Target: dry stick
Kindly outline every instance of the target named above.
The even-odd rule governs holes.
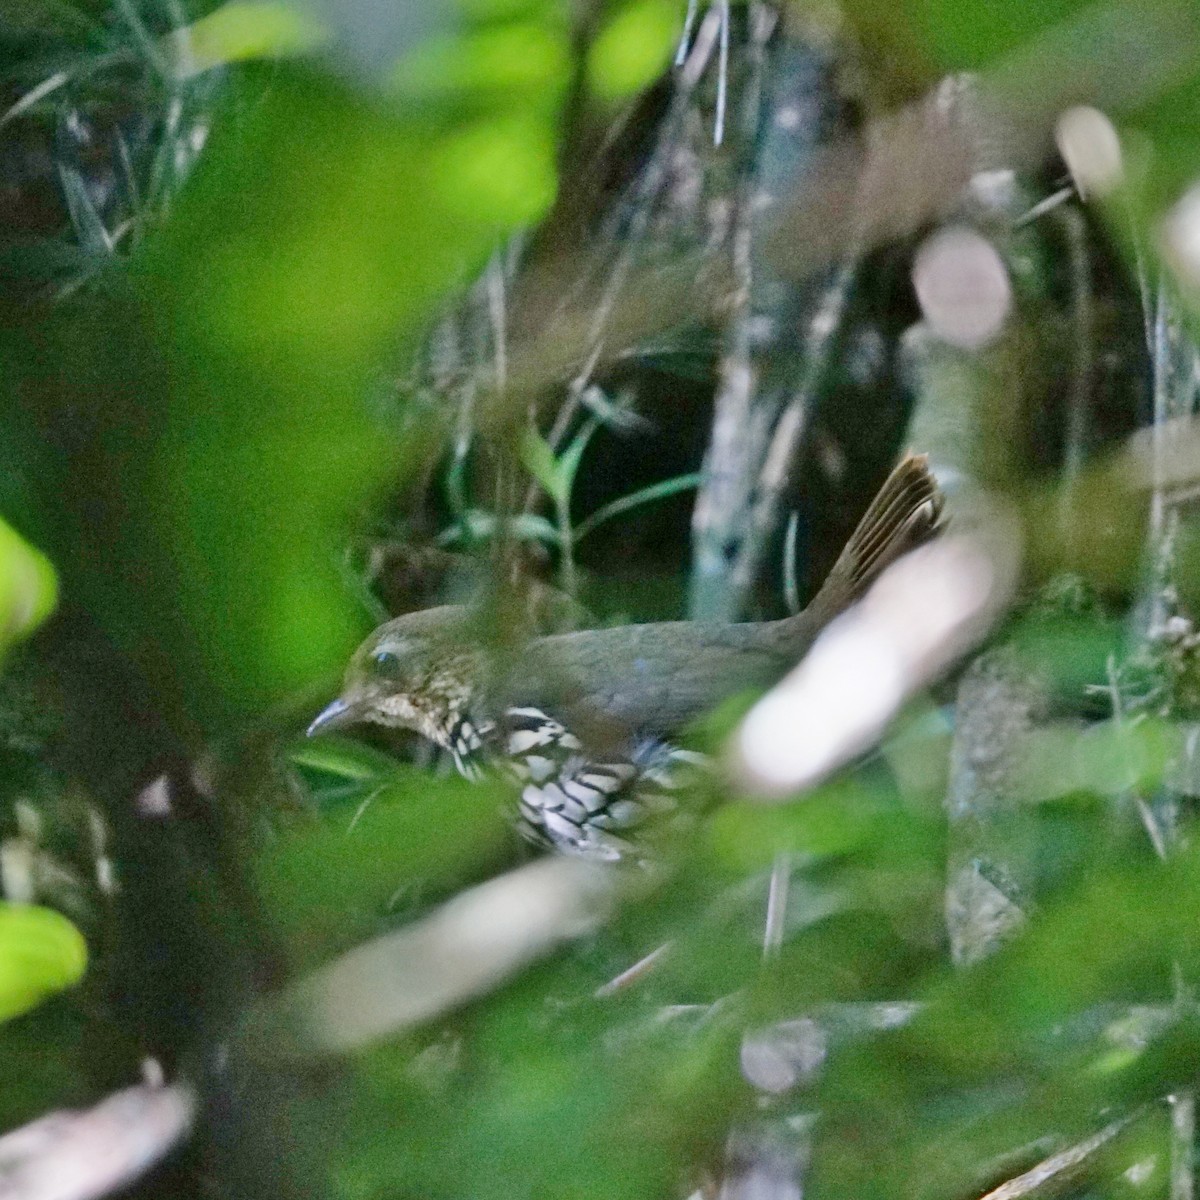
[[[674,59],[674,65],[678,67],[682,66],[686,59],[689,45],[698,9],[698,0],[688,0],[687,8],[682,31]]]
[[[731,14],[729,0],[718,0],[717,8],[720,20],[719,49],[716,106],[713,135],[714,146],[721,146],[724,139],[725,117],[726,113]]]
[[[1100,1149],[1115,1138],[1134,1118],[1130,1114],[1111,1123],[1091,1137],[1047,1158],[1026,1172],[1006,1182],[983,1196],[979,1200],[1024,1200],[1051,1188],[1060,1188]]]
[[[607,998],[620,992],[640,981],[652,972],[659,962],[672,949],[672,943],[669,941],[662,944],[600,987],[594,993],[594,997],[600,999]]]
[[[792,855],[787,852],[781,852],[776,855],[772,866],[768,894],[767,910],[763,941],[763,955],[765,962],[777,957],[781,948],[786,928],[786,915],[792,868]]]
[[[502,249],[498,249],[493,255],[486,270],[486,282],[494,361],[493,366],[495,385],[501,391],[507,385],[507,300],[505,255]]]
[[[946,922],[954,964],[968,967],[994,952],[1019,929],[1025,919],[1019,899],[1029,891],[1032,869],[1030,860],[1031,818],[1021,799],[1020,772],[1031,733],[1045,717],[1046,697],[1043,681],[1032,677],[1010,647],[1001,645],[978,656],[964,673],[957,690],[955,727],[946,797],[947,847]]]

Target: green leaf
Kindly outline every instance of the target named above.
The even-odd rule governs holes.
[[[547,120],[538,111],[486,117],[448,137],[430,153],[432,182],[447,207],[477,221],[482,220],[500,227],[534,222],[546,213],[555,198],[557,183],[554,140]]]
[[[376,785],[394,778],[399,770],[397,760],[385,753],[349,739],[326,736],[321,738],[300,740],[288,750],[287,757],[294,765],[348,782]]]
[[[523,463],[551,499],[557,503],[563,502],[567,495],[564,478],[560,466],[552,448],[536,429],[529,428],[525,433],[520,444],[520,456]]]
[[[485,541],[495,536],[503,518],[498,518],[496,514],[472,508],[466,512],[459,523],[442,533],[438,539],[438,544],[442,546],[457,544],[463,541]],[[535,514],[519,514],[506,521],[507,532],[518,540],[556,544],[559,539],[558,530],[545,518]]]
[[[11,1019],[31,1009],[49,996],[77,983],[86,969],[87,959],[86,943],[76,927],[61,914],[43,907],[0,903],[0,1021]]]
[[[588,534],[607,521],[644,504],[669,497],[698,487],[704,478],[701,472],[680,475],[645,487],[602,506],[577,526],[575,533],[576,542],[580,541]]]
[[[591,438],[599,426],[599,422],[589,419],[558,459],[558,472],[562,485],[564,502],[569,499],[582,456]]]
[[[183,79],[223,64],[257,58],[303,54],[314,50],[329,40],[331,31],[296,6],[269,0],[232,0],[190,25],[174,31],[163,40],[162,48],[177,77]]]
[[[93,203],[89,189],[77,171],[59,164],[59,175],[69,214],[80,245],[89,255],[102,256],[110,255],[113,250],[113,241]]]
[[[48,560],[26,542],[7,524],[0,520],[0,651],[10,639],[27,636],[42,623],[54,608],[57,597],[57,584],[54,572]]]
[[[569,52],[565,31],[552,28],[545,21],[516,21],[502,25],[483,28],[464,36],[433,40],[418,47],[398,68],[396,82],[402,94],[425,97],[445,94],[452,89],[557,89],[567,80],[569,68]]]
[[[358,792],[364,803],[350,820],[332,809],[319,825],[300,828],[275,841],[255,862],[255,873],[266,910],[294,940],[293,951],[318,953],[330,941],[342,944],[362,932],[360,926],[372,927],[404,889],[451,885],[500,861],[511,849],[512,830],[505,815],[506,789],[496,782],[475,783],[454,777],[434,778],[429,771],[398,765],[391,780]]]
[[[591,48],[588,59],[588,74],[592,90],[601,98],[616,99],[631,94],[650,84],[668,65],[681,30],[680,6],[672,0],[639,0],[623,7],[600,32]]]

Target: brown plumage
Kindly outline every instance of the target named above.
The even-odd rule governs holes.
[[[802,657],[823,627],[859,597],[887,565],[936,533],[941,515],[941,499],[924,457],[908,456],[897,466],[874,499],[813,602],[798,615],[774,621],[716,624],[681,621],[620,626],[535,638],[510,654],[482,649],[467,610],[452,606],[403,616],[385,623],[364,642],[350,662],[342,695],[313,722],[310,733],[363,721],[414,730],[453,754],[460,770],[471,775],[489,758],[509,766],[525,785],[525,805],[544,816],[543,793],[565,777],[582,799],[565,798],[569,829],[584,828],[643,790],[648,779],[667,786],[670,741],[682,727],[734,693],[769,686]],[[609,787],[580,783],[598,764],[619,776]],[[560,840],[539,829],[536,836],[575,851],[568,829]],[[583,791],[601,789],[604,803],[597,807]]]

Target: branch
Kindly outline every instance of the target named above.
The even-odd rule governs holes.
[[[126,1187],[143,1176],[188,1137],[195,1114],[197,1098],[187,1084],[158,1085],[146,1083],[115,1092],[88,1110],[52,1112],[0,1138],[0,1200],[94,1200]]]

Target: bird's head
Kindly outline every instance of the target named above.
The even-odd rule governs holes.
[[[471,643],[469,623],[462,609],[448,606],[399,617],[382,625],[363,642],[350,661],[340,696],[326,707],[308,727],[308,736],[361,723],[412,730],[445,749],[454,749],[454,735],[472,699],[472,686],[481,673],[480,653]]]

